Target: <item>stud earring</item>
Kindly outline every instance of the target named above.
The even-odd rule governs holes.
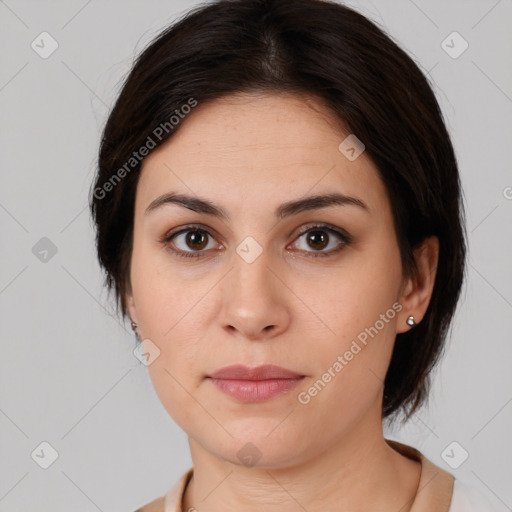
[[[141,339],[137,331],[137,329],[138,325],[135,322],[131,321],[131,327],[135,334],[136,340],[140,342],[141,340]]]
[[[406,321],[407,324],[412,327],[416,325],[417,325],[414,319],[414,315],[413,317],[412,315],[408,317]]]

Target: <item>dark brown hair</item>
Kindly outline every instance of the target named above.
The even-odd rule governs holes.
[[[160,33],[138,57],[125,81],[105,126],[101,143],[96,180],[91,188],[90,205],[96,228],[96,242],[99,261],[105,272],[105,285],[116,293],[116,304],[126,318],[125,294],[129,288],[129,274],[132,244],[135,195],[142,156],[133,154],[140,148],[159,147],[177,130],[186,104],[199,103],[240,92],[287,93],[304,94],[321,99],[338,119],[365,144],[365,150],[378,169],[389,195],[404,272],[409,275],[415,271],[413,249],[429,235],[437,236],[440,243],[439,261],[432,298],[422,322],[406,333],[398,334],[384,387],[383,418],[402,410],[407,418],[424,402],[428,394],[429,376],[441,353],[458,300],[464,276],[466,245],[459,175],[455,154],[434,94],[427,80],[415,62],[374,23],[346,6],[322,0],[221,0],[197,7]]]

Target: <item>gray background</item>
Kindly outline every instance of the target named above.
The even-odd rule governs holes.
[[[0,37],[2,64],[0,68],[1,160],[0,219],[2,232],[0,279],[2,356],[0,360],[0,511],[129,511],[165,493],[191,464],[186,436],[165,411],[153,390],[146,368],[134,356],[132,331],[116,319],[105,291],[94,252],[93,231],[87,208],[87,194],[93,175],[101,128],[134,56],[165,26],[196,2],[171,1],[0,1]],[[383,27],[428,72],[453,137],[466,196],[469,243],[468,279],[445,357],[438,370],[430,404],[403,429],[387,432],[388,436],[416,446],[435,463],[487,494],[501,511],[512,508],[512,432],[511,332],[512,324],[512,238],[512,153],[512,1],[376,1],[348,3]],[[44,440],[54,447],[59,457],[48,469],[42,469],[30,455]],[[30,47],[42,31],[48,31],[60,46],[45,60]],[[457,59],[448,55],[440,44],[455,30],[470,44]],[[452,469],[440,454],[455,440],[470,456],[456,469]],[[42,261],[35,255],[48,237],[58,250]],[[461,447],[449,452],[452,461],[461,459]],[[456,52],[462,41],[448,41]]]

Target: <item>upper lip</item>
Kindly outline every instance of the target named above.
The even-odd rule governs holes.
[[[223,379],[250,380],[290,379],[298,378],[305,376],[275,365],[263,365],[252,368],[242,365],[230,365],[222,368],[209,376],[210,378]]]

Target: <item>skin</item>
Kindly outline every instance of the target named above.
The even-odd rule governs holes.
[[[172,138],[145,158],[136,194],[133,249],[127,302],[131,318],[138,324],[141,339],[150,339],[161,353],[148,368],[156,393],[167,411],[188,436],[195,473],[184,494],[185,507],[212,512],[231,510],[276,512],[352,510],[408,511],[420,479],[420,464],[397,453],[384,441],[381,416],[383,385],[396,334],[410,329],[405,320],[412,314],[420,322],[431,298],[438,255],[438,239],[429,237],[415,254],[419,272],[408,278],[403,272],[388,196],[374,164],[364,152],[351,162],[337,148],[348,134],[318,99],[286,94],[258,95],[240,94],[198,105],[184,120]],[[205,376],[235,362],[249,366],[272,363],[306,375],[298,387],[263,403],[242,403],[219,391]],[[396,302],[403,307],[307,405],[298,402],[298,393],[308,390],[366,328],[373,325]],[[285,202],[313,195],[339,192],[362,200],[369,210],[353,205],[339,205],[302,212],[283,219],[275,219],[274,210]],[[225,210],[231,219],[223,220],[171,203],[144,214],[148,205],[160,195],[171,191],[204,198]],[[158,240],[170,231],[196,222],[211,233],[200,247],[200,258],[174,256],[170,248],[197,253],[197,245],[187,244],[184,234],[165,244]],[[312,253],[328,253],[344,242],[333,233],[322,231],[330,240],[325,247],[298,232],[314,223],[328,223],[349,233],[353,241],[328,257],[312,257]],[[249,264],[235,250],[248,235],[254,238],[263,250],[257,259]],[[262,457],[251,468],[243,464],[236,454],[248,441],[257,447]]]

